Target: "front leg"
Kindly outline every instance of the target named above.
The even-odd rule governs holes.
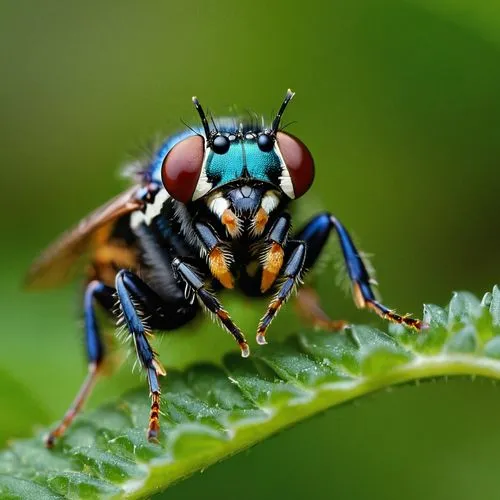
[[[283,304],[287,301],[296,286],[300,280],[306,260],[306,243],[303,241],[291,241],[288,245],[296,245],[289,257],[282,273],[284,280],[281,284],[275,297],[269,305],[266,313],[259,323],[256,339],[258,344],[263,345],[267,343],[265,337],[267,329]]]
[[[226,310],[223,307],[215,295],[207,290],[206,286],[194,270],[178,258],[175,258],[172,263],[173,269],[176,274],[184,283],[188,292],[195,294],[208,311],[215,315],[216,317],[237,342],[240,348],[242,357],[248,357],[250,353],[249,347],[243,334],[237,325],[233,321]]]
[[[92,281],[87,285],[84,297],[84,302],[83,306],[84,312],[85,343],[88,361],[88,374],[73,402],[58,425],[49,433],[45,440],[46,446],[50,448],[54,445],[57,438],[61,437],[77,415],[90,395],[106,355],[104,344],[98,324],[95,308],[97,302],[110,313],[114,306],[114,289],[113,289],[98,281]]]
[[[413,318],[407,315],[401,316],[377,300],[371,287],[371,280],[368,272],[349,234],[343,225],[332,214],[324,213],[315,217],[300,230],[294,238],[306,240],[308,250],[305,267],[309,269],[314,265],[329,237],[332,229],[335,229],[339,238],[349,277],[352,283],[353,297],[356,305],[360,308],[366,308],[370,309],[383,318],[392,322],[401,324],[417,330],[423,329],[424,324],[421,320]]]
[[[265,240],[266,246],[261,258],[262,262],[262,274],[260,290],[264,293],[271,288],[280,272],[284,261],[284,247],[286,243],[290,229],[290,216],[287,212],[276,219]]]

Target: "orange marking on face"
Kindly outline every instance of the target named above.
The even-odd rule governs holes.
[[[221,221],[224,225],[232,237],[236,237],[240,232],[239,221],[235,214],[229,209],[225,209],[221,217]]]
[[[282,247],[277,243],[273,243],[267,254],[266,261],[263,270],[261,284],[261,292],[265,292],[272,286],[276,279],[277,275],[278,275],[283,264],[284,255],[284,251]]]
[[[212,249],[209,255],[209,264],[210,270],[213,276],[218,279],[223,286],[230,289],[234,287],[233,278],[231,274],[227,264],[223,253],[221,249],[217,247]]]
[[[267,213],[263,208],[259,208],[259,209],[256,214],[254,220],[254,231],[256,235],[260,235],[264,230],[269,218]]]

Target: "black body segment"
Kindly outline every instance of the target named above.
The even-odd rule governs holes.
[[[291,219],[290,214],[285,212],[277,218],[265,239],[269,242],[273,242],[277,243],[283,247],[288,235],[291,224]]]
[[[220,240],[219,239],[214,232],[215,231],[205,223],[198,222],[194,224],[196,233],[203,245],[207,252],[212,251],[216,246],[220,244]]]

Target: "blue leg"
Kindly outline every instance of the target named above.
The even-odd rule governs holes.
[[[128,271],[122,270],[117,273],[115,284],[121,311],[123,315],[123,320],[128,329],[133,340],[138,358],[146,373],[152,402],[148,430],[148,440],[156,440],[159,432],[159,416],[160,388],[158,376],[167,374],[159,361],[147,338],[149,331],[142,318],[142,313],[138,309],[137,300],[144,302],[145,300],[144,291],[151,291],[150,300],[156,302],[156,295],[139,277]]]
[[[84,298],[85,342],[88,360],[88,374],[72,404],[57,427],[49,433],[46,439],[46,446],[51,448],[54,444],[56,439],[62,435],[81,409],[91,392],[96,380],[100,366],[105,356],[105,352],[95,314],[95,300],[101,303],[106,309],[111,310],[114,302],[113,295],[115,290],[97,281],[92,281],[87,286]]]
[[[315,217],[293,237],[307,242],[307,253],[305,267],[310,269],[315,263],[330,235],[332,228],[337,232],[350,279],[352,283],[354,301],[359,308],[367,308],[372,310],[384,319],[419,330],[424,326],[421,320],[406,316],[400,316],[384,305],[377,301],[370,284],[370,276],[349,234],[342,224],[332,215],[328,213],[324,213]]]

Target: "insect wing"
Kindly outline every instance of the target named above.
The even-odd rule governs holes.
[[[67,282],[74,276],[77,265],[91,246],[98,245],[103,234],[109,234],[108,230],[117,219],[127,214],[140,209],[144,206],[144,202],[136,196],[141,187],[136,186],[119,195],[97,209],[81,221],[78,225],[61,235],[53,244],[49,246],[33,264],[27,274],[25,284],[28,289],[40,289],[59,286]]]

